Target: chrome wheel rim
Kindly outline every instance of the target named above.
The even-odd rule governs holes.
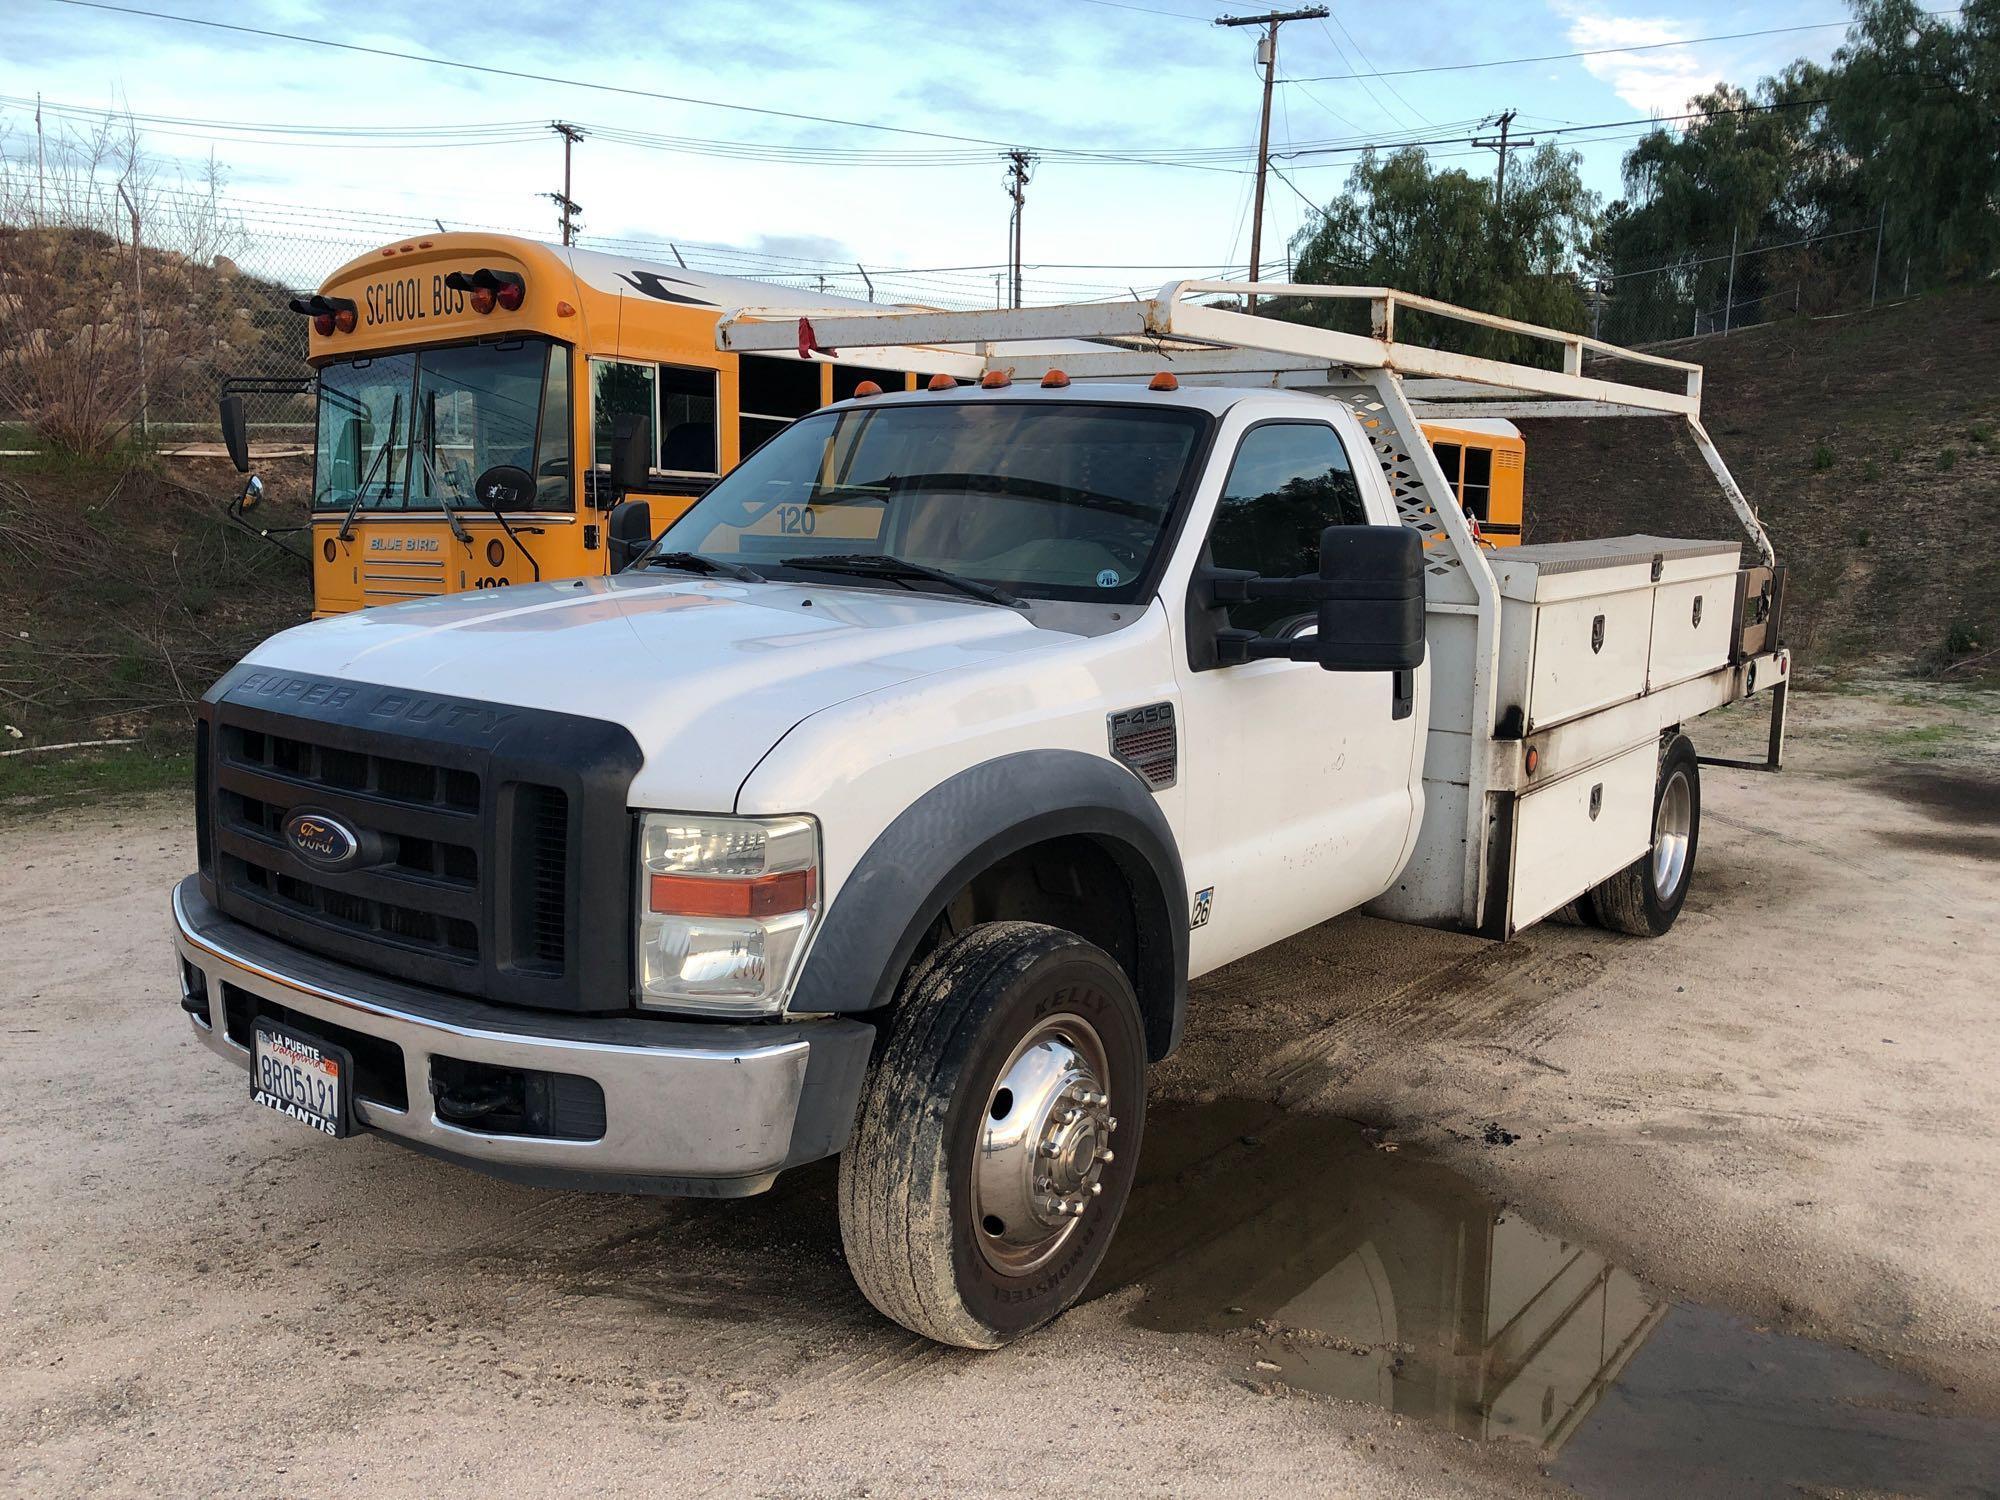
[[[1029,1273],[1055,1256],[1102,1192],[1102,1173],[1115,1156],[1108,1142],[1118,1123],[1109,1112],[1108,1063],[1103,1043],[1094,1029],[1079,1016],[1064,1014],[1044,1018],[1014,1049],[985,1102],[973,1171],[973,1230],[982,1255],[994,1269],[1012,1277]]]
[[[1669,778],[1661,794],[1655,818],[1652,855],[1652,876],[1656,896],[1663,902],[1671,901],[1685,877],[1691,843],[1692,815],[1692,790],[1684,768],[1677,768]]]

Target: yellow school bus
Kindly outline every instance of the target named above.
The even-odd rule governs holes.
[[[316,371],[317,425],[310,526],[315,616],[445,593],[608,572],[611,555],[605,523],[615,501],[646,499],[657,533],[744,455],[790,422],[872,380],[885,389],[906,389],[952,362],[938,351],[895,351],[896,368],[862,364],[816,350],[807,358],[725,354],[715,349],[714,326],[721,309],[749,305],[853,309],[852,300],[510,237],[443,233],[388,244],[344,265],[292,310],[310,320],[309,361]],[[629,488],[611,485],[613,442],[644,445],[643,464],[624,466]],[[512,483],[479,484],[487,474],[511,475]],[[231,450],[243,448],[240,413]]]
[[[1464,511],[1476,522],[1481,539],[1492,546],[1516,546],[1522,541],[1524,517],[1525,442],[1513,422],[1482,418],[1422,423],[1422,427]]]

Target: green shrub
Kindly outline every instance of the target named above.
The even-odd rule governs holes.
[[[1815,472],[1830,470],[1835,464],[1835,455],[1831,446],[1825,443],[1819,443],[1812,452],[1811,467]]]

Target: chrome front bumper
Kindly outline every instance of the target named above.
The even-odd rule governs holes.
[[[183,967],[183,1001],[198,1037],[213,1051],[248,1071],[247,1019],[264,1006],[282,1007],[309,1028],[314,1020],[398,1048],[405,1096],[402,1107],[355,1088],[355,1123],[420,1150],[514,1179],[566,1186],[703,1196],[734,1196],[762,1191],[782,1168],[836,1153],[846,1142],[873,1037],[873,1027],[852,1020],[829,1019],[756,1025],[676,1021],[633,1015],[590,1017],[496,1006],[400,982],[311,954],[232,920],[207,903],[194,876],[172,892],[175,942]],[[602,1135],[594,1139],[488,1132],[455,1125],[437,1114],[432,1085],[434,1058],[586,1078],[603,1091]]]

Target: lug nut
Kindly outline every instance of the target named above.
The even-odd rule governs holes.
[[[1106,1126],[1107,1133],[1115,1132],[1118,1127],[1118,1120],[1114,1117],[1107,1117]]]
[[[1116,1158],[1112,1149],[1100,1147],[1095,1153],[1095,1160],[1102,1163],[1110,1163]]]
[[[1089,1192],[1092,1197],[1100,1195],[1102,1191],[1102,1183],[1093,1181],[1089,1186]]]

